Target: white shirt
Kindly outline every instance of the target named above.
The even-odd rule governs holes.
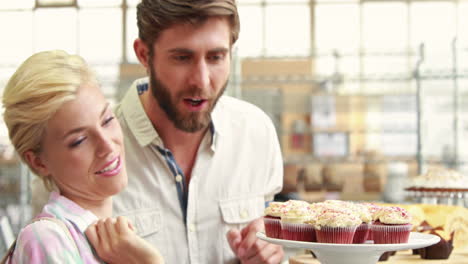
[[[129,180],[128,187],[114,199],[114,214],[127,216],[137,229],[137,233],[158,248],[167,263],[217,264],[237,262],[226,238],[226,234],[230,228],[242,228],[251,221],[262,216],[267,201],[271,201],[274,195],[281,190],[283,179],[283,167],[280,147],[274,126],[268,116],[256,106],[228,96],[221,97],[212,114],[212,129],[207,132],[200,145],[192,172],[188,192],[183,190],[185,178],[167,149],[145,113],[138,94],[148,92],[147,77],[134,82],[116,110],[116,114],[121,124],[124,134],[127,168]],[[186,206],[186,224],[184,220],[184,206]],[[184,194],[186,201],[184,205]]]

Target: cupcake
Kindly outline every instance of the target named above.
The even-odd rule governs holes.
[[[420,249],[419,252],[422,259],[448,259],[450,256],[454,247],[453,246],[454,231],[450,234],[442,230],[435,230],[435,229],[430,231],[430,234],[436,235],[440,237],[440,241],[436,244]]]
[[[314,213],[307,202],[295,200],[290,200],[286,202],[281,211],[281,222],[282,238],[289,240],[312,242],[316,242],[315,229],[313,225],[306,223],[314,218]]]
[[[399,207],[383,207],[376,213],[376,220],[371,227],[373,238],[375,244],[390,244],[407,243],[408,241],[412,226],[411,222],[412,218],[410,214],[404,209]]]
[[[353,240],[353,244],[361,244],[366,242],[368,238],[368,236],[371,226],[372,220],[372,216],[368,209],[368,207],[364,205],[360,204],[354,204],[354,209],[353,211],[358,215],[361,220],[361,224],[356,228],[355,234]]]
[[[325,204],[317,213],[314,224],[316,230],[317,242],[322,243],[352,244],[356,228],[360,225],[362,221],[359,216],[350,210],[343,208],[331,207]]]
[[[383,207],[372,203],[362,203],[362,205],[367,207],[368,210],[371,215],[371,225],[377,218],[377,214],[380,210]],[[367,240],[373,240],[372,228],[371,227],[368,231]]]
[[[360,204],[346,201],[336,200],[328,200],[323,203],[329,208],[336,208],[339,210],[348,210],[358,215],[361,220],[360,225],[356,229],[353,239],[353,244],[359,244],[364,243],[367,239],[371,224],[372,220],[372,216],[367,206]]]
[[[417,232],[426,233],[427,233],[435,229],[425,220],[424,219],[421,223],[416,226],[413,226],[413,230]],[[412,251],[412,255],[420,255],[421,249],[419,248],[417,249],[413,249]],[[435,228],[440,231],[441,227],[440,227]],[[414,218],[413,219],[414,221]]]
[[[264,218],[265,232],[267,237],[282,239],[281,230],[281,221],[280,223],[281,215],[281,211],[283,204],[282,202],[270,202],[268,207],[264,209]]]
[[[327,206],[344,210],[349,210],[354,213],[358,215],[361,219],[361,224],[356,228],[356,232],[354,233],[353,244],[361,244],[366,242],[372,220],[372,216],[368,209],[366,205],[346,201],[336,200],[328,200],[324,202]]]

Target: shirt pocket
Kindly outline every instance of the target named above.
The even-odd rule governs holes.
[[[128,218],[130,222],[135,226],[137,235],[144,237],[157,233],[161,230],[162,226],[162,222],[161,213],[159,209],[155,208],[151,208],[147,209],[141,209],[129,212],[130,213],[123,215]]]
[[[264,209],[265,204],[263,196],[256,196],[252,197],[247,197],[230,199],[220,200],[220,208],[223,220],[226,224],[233,225],[245,226],[251,221],[263,216]]]
[[[223,246],[223,263],[239,263],[230,247],[226,237],[227,232],[231,229],[236,229],[240,230],[250,223],[252,221],[263,216],[265,203],[263,196],[256,196],[252,197],[246,197],[220,200],[219,205],[223,222],[222,234],[220,238]]]

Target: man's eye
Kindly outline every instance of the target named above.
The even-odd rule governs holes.
[[[189,60],[189,56],[185,55],[176,55],[178,56],[174,56],[174,59],[177,61],[185,61]]]
[[[210,61],[216,62],[224,59],[225,56],[222,54],[213,54],[215,55],[211,55],[209,58]]]

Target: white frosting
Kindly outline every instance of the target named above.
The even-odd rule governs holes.
[[[408,187],[431,188],[442,188],[453,189],[468,188],[468,177],[464,176],[456,171],[451,169],[437,168],[432,168],[422,175],[416,177],[411,180]]]
[[[372,222],[373,218],[367,206],[360,204],[354,204],[355,208],[354,212],[360,217],[361,221],[365,223],[369,223]]]
[[[289,200],[283,204],[283,206],[281,210],[281,220],[282,222],[293,223],[304,223],[304,222],[312,219],[314,215],[310,208],[309,203],[303,201],[295,200]]]
[[[283,204],[282,202],[270,202],[269,206],[264,210],[264,215],[269,216],[280,217],[281,215],[281,211]]]
[[[382,209],[378,211],[376,215],[376,219],[385,224],[407,224],[411,222],[412,220],[412,216],[405,209],[398,207],[382,207]]]
[[[347,210],[336,210],[331,208],[324,210],[318,214],[314,222],[315,228],[319,229],[322,227],[352,227],[360,225],[362,221],[358,215],[354,213]]]

